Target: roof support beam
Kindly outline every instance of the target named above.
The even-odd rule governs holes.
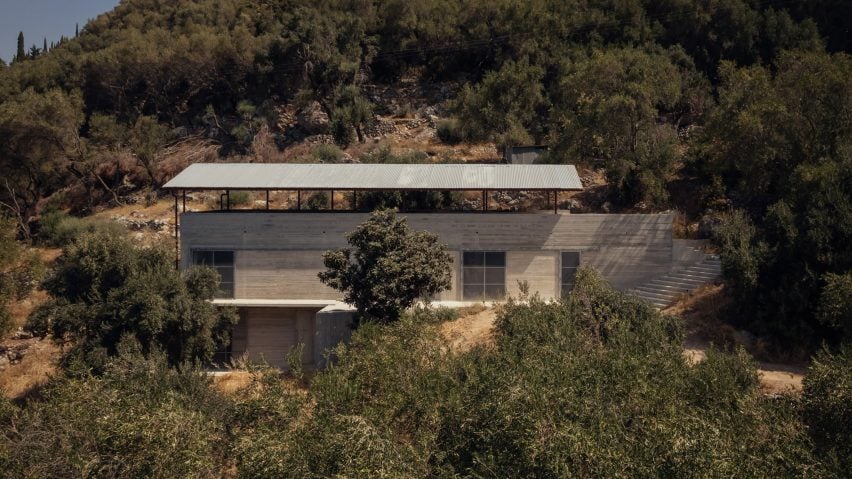
[[[179,221],[178,198],[176,191],[173,196],[174,196],[174,226],[175,248],[175,267],[179,268],[180,263],[179,228]]]

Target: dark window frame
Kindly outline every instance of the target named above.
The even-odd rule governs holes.
[[[213,268],[220,274],[220,281],[219,290],[214,297],[217,299],[233,299],[235,295],[236,278],[235,277],[235,266],[236,252],[233,250],[210,248],[204,248],[200,249],[192,249],[191,254],[192,266],[208,266]]]
[[[505,300],[507,292],[506,281],[507,255],[505,251],[483,250],[462,251],[461,266],[461,293],[463,301],[500,301]],[[473,288],[479,289],[475,294],[467,293]]]

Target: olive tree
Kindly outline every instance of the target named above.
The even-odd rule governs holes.
[[[382,322],[392,322],[398,319],[402,311],[411,306],[419,299],[426,299],[451,286],[451,257],[436,235],[426,232],[414,232],[409,228],[405,219],[398,218],[393,210],[382,210],[373,213],[368,219],[347,235],[347,240],[351,247],[327,251],[324,256],[324,263],[327,269],[318,275],[322,282],[344,293],[345,301],[355,306],[362,317]]]
[[[137,339],[145,355],[162,350],[171,365],[209,361],[214,353],[229,342],[231,329],[238,319],[233,309],[215,307],[210,301],[218,288],[219,278],[212,268],[196,268],[183,272],[176,270],[171,253],[164,247],[145,248],[135,245],[130,238],[108,232],[98,231],[82,235],[65,249],[54,271],[43,285],[53,298],[36,308],[28,319],[27,328],[41,337],[51,333],[55,341],[75,343],[71,357],[79,357],[88,368],[100,369],[107,357],[117,355],[119,342],[126,337]]]

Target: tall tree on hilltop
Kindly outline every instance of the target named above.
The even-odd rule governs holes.
[[[24,60],[26,58],[26,54],[24,44],[24,36],[22,31],[18,34],[17,45],[17,50],[16,55],[14,59],[15,62],[19,62]]]
[[[42,53],[47,53],[48,49],[48,44],[46,38],[47,37],[44,37],[43,42],[43,46]]]

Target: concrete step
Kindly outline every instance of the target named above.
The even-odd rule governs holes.
[[[657,293],[641,290],[635,294],[643,298],[657,300],[662,301],[666,301],[667,304],[678,298],[681,294],[675,294]]]
[[[651,305],[657,309],[662,309],[668,306],[672,302],[667,301],[663,301],[651,299],[643,297],[637,295],[633,295]]]
[[[695,265],[697,266],[692,266],[685,269],[684,271],[706,272],[707,273],[716,275],[721,274],[721,267],[712,267],[704,265]]]
[[[721,273],[721,270],[711,268],[704,266],[696,265],[685,268],[680,271],[687,272],[704,273],[712,275],[717,275]]]
[[[702,280],[685,280],[676,278],[669,275],[653,280],[648,283],[657,283],[672,286],[680,286],[690,288],[694,288],[698,286],[707,283]]]
[[[646,285],[648,284],[636,287],[635,290],[642,292],[646,292],[655,294],[668,295],[675,297],[686,292],[681,288],[676,288],[678,289],[660,287],[653,285]]]
[[[660,309],[665,308],[683,295],[695,290],[704,285],[715,283],[721,279],[722,271],[721,260],[718,255],[705,255],[702,261],[682,269],[651,280],[644,284],[633,288],[628,292]]]
[[[678,273],[673,273],[667,276],[673,279],[684,280],[689,280],[704,284],[706,283],[710,283],[716,280],[720,276],[711,274],[692,272],[680,272]]]
[[[685,285],[676,283],[674,284],[669,284],[660,282],[660,280],[654,280],[640,287],[650,288],[656,290],[663,290],[675,292],[682,293],[688,292],[695,288],[690,285]]]

